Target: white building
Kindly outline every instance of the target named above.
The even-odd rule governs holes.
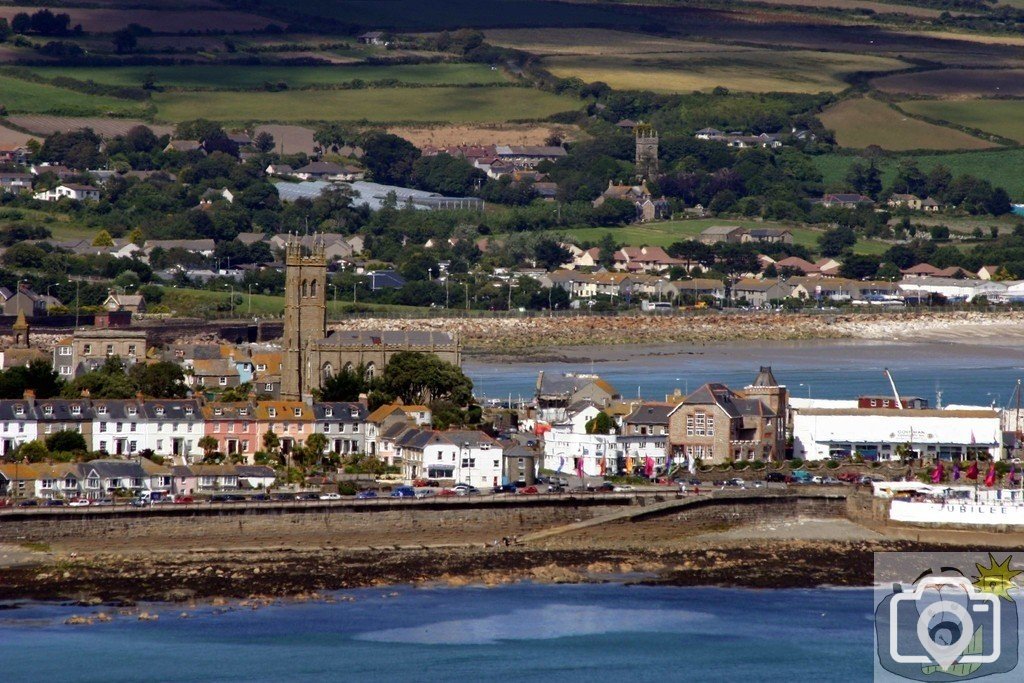
[[[907,445],[922,457],[956,461],[972,459],[974,452],[996,459],[1003,458],[1002,435],[999,410],[977,407],[950,409],[860,409],[855,407],[835,408],[802,408],[791,406],[794,449],[793,457],[808,460],[823,460],[833,455],[848,456],[858,453],[866,459],[890,460],[898,459],[897,450],[901,445]]]
[[[100,190],[90,185],[71,184],[62,184],[53,189],[40,192],[34,194],[34,199],[45,201],[57,201],[61,199],[68,199],[76,201],[89,200],[99,200],[100,194]]]
[[[408,430],[396,440],[397,456],[401,461],[405,478],[411,480],[422,478],[452,481],[456,483],[465,483],[482,488],[500,484],[502,477],[502,461],[503,449],[500,443],[483,433],[475,431],[448,431]]]
[[[666,466],[667,434],[624,435],[612,434],[589,434],[554,428],[544,433],[544,469],[569,474],[577,473],[582,460],[583,473],[588,476],[614,475],[631,469],[638,473],[642,472],[647,458],[651,457],[657,470],[662,470]]]
[[[916,277],[902,280],[898,285],[901,294],[906,298],[927,299],[929,294],[938,294],[949,300],[971,302],[976,296],[996,297],[1007,293],[1007,283],[985,280],[979,280],[933,277]]]

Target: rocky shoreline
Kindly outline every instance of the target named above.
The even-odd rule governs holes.
[[[191,603],[208,600],[304,599],[337,590],[396,585],[497,585],[526,581],[545,583],[591,583],[618,582],[673,586],[721,586],[766,589],[872,585],[873,553],[883,551],[918,551],[954,548],[910,541],[885,540],[848,542],[786,541],[726,543],[682,549],[634,548],[560,548],[504,547],[358,551],[337,549],[136,554],[109,553],[47,560],[40,564],[0,569],[0,601],[55,601],[86,606],[129,606],[139,602]]]
[[[828,339],[968,341],[1014,337],[1024,339],[1018,329],[1024,325],[1024,311],[869,312],[767,313],[754,312],[722,313],[712,311],[672,316],[641,314],[616,316],[574,315],[497,318],[372,318],[348,320],[331,326],[349,329],[436,330],[459,335],[468,353],[494,357],[510,355],[535,361],[560,361],[563,356],[550,347],[567,347],[685,343],[715,343],[733,341],[789,341]]]

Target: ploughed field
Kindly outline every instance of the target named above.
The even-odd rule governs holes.
[[[872,86],[880,91],[893,94],[919,95],[949,98],[964,97],[1024,97],[1024,69],[942,69],[888,76],[872,80]]]

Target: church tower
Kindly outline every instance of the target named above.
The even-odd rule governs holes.
[[[327,283],[327,266],[323,239],[314,235],[308,250],[300,238],[293,236],[286,246],[286,273],[283,348],[284,353],[281,384],[281,398],[285,400],[301,400],[311,394],[310,376],[318,370],[309,366],[312,361],[309,351],[309,345],[327,337],[326,295]]]
[[[635,161],[637,177],[641,180],[653,179],[659,174],[659,140],[658,133],[648,124],[638,124],[635,128],[636,144]]]
[[[19,311],[16,321],[13,325],[14,341],[14,348],[25,349],[30,348],[30,340],[29,336],[30,328],[23,311]]]

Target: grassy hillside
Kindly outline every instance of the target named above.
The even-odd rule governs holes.
[[[835,131],[836,140],[841,146],[858,149],[876,145],[884,149],[897,151],[927,149],[948,150],[992,148],[994,144],[953,129],[935,125],[903,115],[882,102],[871,98],[856,98],[842,101],[827,109],[820,117],[826,127]]]
[[[905,155],[905,157],[915,159],[923,170],[927,170],[939,164],[949,167],[955,175],[968,174],[988,180],[1005,188],[1016,201],[1024,201],[1024,176],[1019,172],[1024,165],[1024,149],[1008,149],[988,151],[940,154]],[[815,163],[822,173],[826,183],[836,183],[841,182],[856,157],[832,154],[815,157]],[[893,177],[896,161],[890,158],[876,160],[883,175],[883,182],[888,183]]]
[[[273,121],[286,122],[324,120],[364,120],[372,122],[431,121],[466,122],[500,122],[522,119],[543,119],[555,113],[583,107],[580,100],[526,88],[512,87],[486,87],[472,88],[439,87],[435,88],[387,88],[360,90],[316,90],[281,92],[234,92],[218,91],[157,93],[154,97],[158,120],[172,122],[191,119],[199,115],[212,120],[235,121]]]
[[[72,116],[89,116],[109,114],[117,116],[139,115],[144,112],[146,105],[142,103],[98,95],[89,95],[44,84],[30,82],[6,76],[0,76],[0,105],[4,106],[9,113],[53,113]]]
[[[222,89],[237,90],[263,87],[266,82],[275,83],[283,82],[292,88],[316,85],[336,85],[349,83],[357,79],[368,82],[387,80],[419,85],[447,85],[490,84],[506,82],[507,78],[502,72],[481,64],[438,63],[353,66],[253,66],[217,65],[98,67],[38,67],[30,70],[47,78],[68,77],[80,80],[122,86],[141,86],[150,76],[158,87]]]
[[[641,225],[633,225],[617,228],[585,228],[566,230],[559,233],[584,241],[597,242],[609,231],[618,242],[633,246],[659,246],[666,247],[675,242],[696,238],[702,231],[713,225],[738,225],[749,228],[760,227],[784,227],[792,231],[795,243],[816,251],[818,238],[822,231],[805,227],[797,227],[780,223],[746,220],[708,219],[667,221]],[[855,247],[856,253],[871,254],[884,252],[890,245],[881,242],[867,241],[861,240]]]
[[[954,123],[981,130],[1024,143],[1024,100],[919,100],[900,103],[900,107],[911,113]]]

